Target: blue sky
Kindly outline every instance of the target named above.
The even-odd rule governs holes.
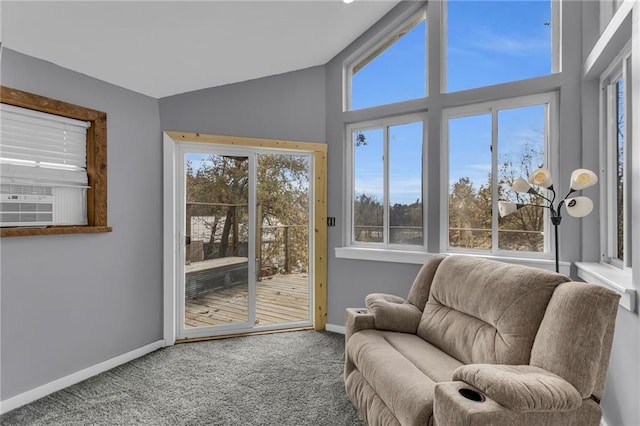
[[[422,122],[415,122],[406,124],[391,126],[389,130],[389,167],[390,203],[410,204],[421,198],[422,158],[420,153],[423,130]],[[367,145],[356,147],[355,151],[356,177],[356,193],[373,194],[381,200],[383,189],[383,133],[381,129],[374,129],[361,132],[365,135]]]
[[[486,185],[491,168],[492,155],[490,148],[492,139],[491,130],[492,114],[483,114],[452,119],[449,123],[450,143],[450,162],[449,179],[450,185],[456,182],[462,177],[470,178],[476,189],[481,185]],[[518,164],[527,146],[542,150],[544,142],[544,124],[545,108],[542,104],[514,109],[498,111],[498,162],[509,159]],[[527,177],[523,171],[519,175]],[[542,164],[535,164],[536,168]]]
[[[488,1],[454,0],[448,2],[447,57],[447,92],[463,90],[550,74],[552,65],[551,50],[551,5],[549,1]],[[426,95],[426,24],[422,22],[355,75],[352,80],[352,109],[356,109],[423,97]],[[451,157],[455,158],[450,171],[450,184],[465,176],[471,178],[477,186],[486,183],[491,161],[491,116],[481,116],[452,120],[450,128]],[[411,203],[420,197],[420,178],[415,172],[420,170],[421,159],[417,149],[423,131],[414,125],[397,127],[393,133],[393,151],[390,157],[391,202]],[[519,156],[525,143],[532,141],[541,144],[544,125],[544,107],[539,106],[499,112],[499,154]],[[356,147],[355,192],[365,192],[382,198],[382,132],[368,131],[366,146]]]

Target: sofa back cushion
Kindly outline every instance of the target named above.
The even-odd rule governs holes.
[[[429,295],[418,329],[419,336],[464,363],[529,364],[532,345],[550,299],[556,287],[570,279],[566,276],[544,270],[468,256],[448,256],[441,262],[434,276]]]
[[[432,282],[436,271],[442,261],[447,256],[441,255],[434,255],[428,259],[419,271],[412,285],[407,298],[408,301],[422,311],[423,311],[428,299]]]

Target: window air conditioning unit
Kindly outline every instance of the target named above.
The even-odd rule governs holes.
[[[48,226],[54,224],[55,197],[52,186],[29,185],[15,184],[2,184],[0,187],[0,226],[4,227],[19,226]]]

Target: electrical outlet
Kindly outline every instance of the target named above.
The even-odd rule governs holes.
[[[327,217],[327,226],[329,227],[333,227],[335,226],[336,218],[334,217]]]

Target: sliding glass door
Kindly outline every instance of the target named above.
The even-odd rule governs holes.
[[[182,230],[179,256],[177,323],[177,339],[194,338],[284,328],[311,326],[312,286],[310,228],[312,215],[311,190],[312,156],[295,153],[263,151],[253,148],[230,148],[196,144],[180,145],[177,166],[181,180],[176,191],[181,204],[178,214],[178,229]]]
[[[256,255],[258,268],[256,292],[256,324],[263,325],[270,324],[311,323],[310,305],[311,281],[310,261],[311,257],[310,232],[311,207],[310,186],[311,160],[310,155],[274,154],[257,154]]]

